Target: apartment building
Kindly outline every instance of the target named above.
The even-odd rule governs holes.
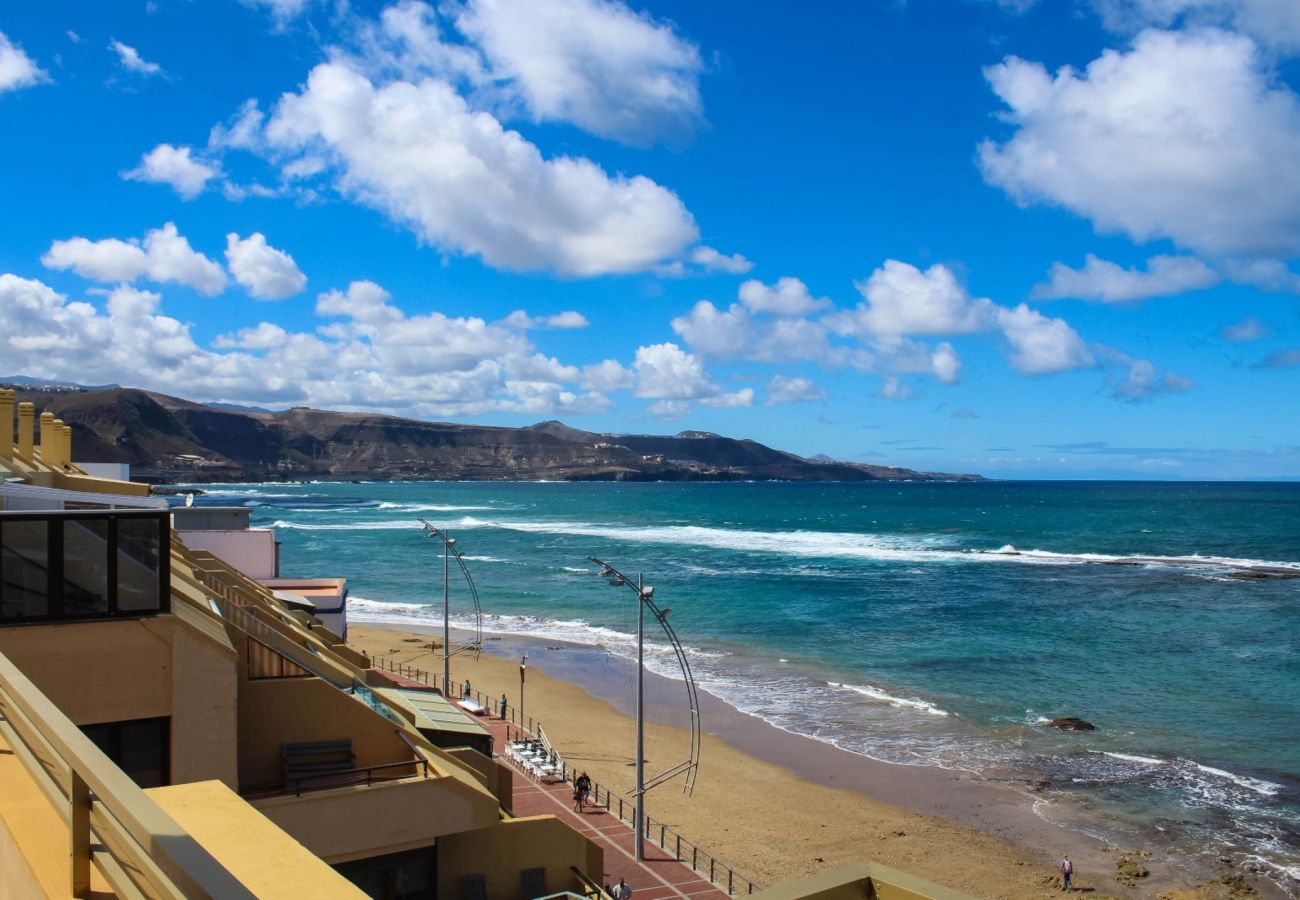
[[[38,421],[32,404],[16,404],[13,391],[0,389],[0,897],[87,896],[427,897],[516,900],[560,892],[594,895],[604,865],[600,848],[552,816],[516,817],[510,813],[511,771],[475,747],[428,737],[429,718],[306,607],[245,575],[208,550],[187,547],[173,532],[170,511],[142,485],[89,475],[72,463],[71,430],[46,412]]]

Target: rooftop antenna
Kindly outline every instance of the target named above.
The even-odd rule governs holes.
[[[448,533],[419,518],[425,536],[441,540],[444,546],[444,591],[443,690],[444,696],[450,696],[450,657],[470,649],[477,653],[481,651],[482,637],[482,611],[475,583],[464,561],[462,552],[456,548],[456,541]],[[473,604],[475,621],[472,639],[452,647],[450,635],[450,561],[452,557],[456,560],[467,585]]]
[[[635,834],[635,856],[638,861],[644,861],[645,792],[679,775],[684,775],[684,793],[692,794],[698,769],[701,743],[701,733],[698,691],[686,654],[668,618],[671,608],[657,606],[653,600],[654,588],[644,584],[643,573],[634,580],[596,557],[588,557],[589,561],[600,567],[596,574],[615,587],[628,586],[638,595],[637,658],[635,796],[636,813]],[[644,748],[645,726],[644,703],[644,652],[645,612],[647,608],[660,625],[673,649],[685,682],[690,710],[690,746],[688,758],[646,781],[644,773]]]

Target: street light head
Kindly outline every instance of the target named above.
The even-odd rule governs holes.
[[[666,620],[671,611],[671,607],[665,607],[659,612],[658,617],[661,621]]]
[[[456,540],[447,536],[445,540],[448,546],[452,546],[456,544]]]
[[[608,581],[608,584],[612,586],[622,586],[626,584],[626,581],[621,577],[616,576]]]
[[[647,600],[651,599],[654,594],[654,586],[646,586],[642,588],[641,593],[642,599]]]

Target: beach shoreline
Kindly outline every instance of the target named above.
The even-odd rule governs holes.
[[[1110,896],[1215,897],[1220,873],[1155,854],[1141,862],[1151,873],[1130,886],[1115,879],[1121,852],[1148,848],[1109,846],[1105,841],[1051,820],[1053,801],[1034,794],[1032,785],[928,765],[903,765],[877,760],[775,726],[702,691],[701,708],[705,745],[696,797],[687,799],[671,784],[647,796],[649,812],[765,886],[866,857],[979,896],[1040,897],[1059,886],[1055,865],[1064,852],[1076,862],[1076,884]],[[631,794],[631,700],[632,663],[597,646],[511,634],[490,636],[479,659],[468,653],[452,658],[452,680],[469,678],[475,689],[518,705],[520,655],[529,654],[525,713],[543,722],[549,737],[575,766],[586,766],[596,780],[627,796]],[[370,620],[353,624],[349,642],[359,650],[436,673],[442,670],[442,657],[429,649],[442,630],[428,626]],[[686,705],[675,700],[681,684],[647,671],[649,710],[648,775],[686,756]],[[1263,896],[1285,896],[1262,883]]]

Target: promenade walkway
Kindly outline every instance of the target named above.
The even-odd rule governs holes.
[[[508,758],[498,755],[499,760],[511,766],[515,773],[512,811],[515,816],[554,815],[585,836],[596,842],[604,849],[605,867],[601,883],[615,885],[621,877],[634,889],[634,900],[671,900],[676,897],[694,900],[721,900],[728,895],[646,839],[645,862],[635,860],[633,827],[605,810],[589,805],[584,813],[574,812],[572,799],[573,786],[565,783],[543,784],[534,781]],[[492,732],[495,748],[504,747],[507,741],[507,723],[495,718],[476,717],[476,721]]]

